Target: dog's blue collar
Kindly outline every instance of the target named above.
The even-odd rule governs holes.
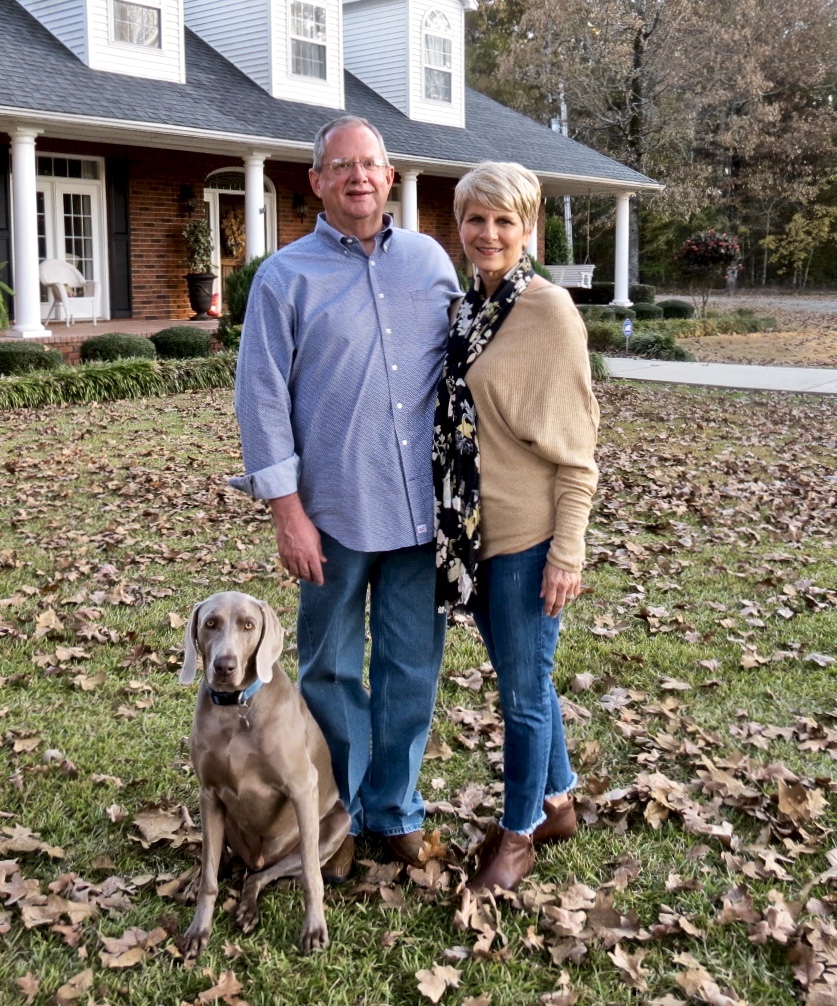
[[[213,689],[207,684],[205,684],[206,691],[210,698],[213,704],[222,706],[235,705],[246,705],[255,694],[262,688],[264,683],[261,679],[257,678],[247,689],[241,691],[227,692],[220,692]]]

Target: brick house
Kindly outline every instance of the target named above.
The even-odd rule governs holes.
[[[217,294],[223,296],[222,278],[239,262],[291,242],[311,229],[319,207],[307,180],[314,134],[323,123],[344,112],[362,115],[379,126],[398,174],[388,208],[399,225],[433,234],[458,262],[462,257],[451,211],[454,183],[474,164],[485,159],[517,160],[538,173],[545,195],[612,194],[616,201],[615,303],[627,303],[628,201],[632,193],[659,189],[656,182],[467,88],[464,81],[464,15],[476,0],[4,0],[0,37],[0,263],[8,262],[0,276],[15,289],[12,336],[43,337],[51,299],[39,283],[38,264],[45,258],[70,259],[87,278],[99,281],[99,318],[188,318],[182,230],[189,219],[206,211],[213,231]],[[533,252],[543,251],[542,235],[533,237]]]

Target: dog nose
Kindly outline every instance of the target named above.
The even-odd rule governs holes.
[[[237,663],[235,656],[231,654],[226,654],[216,657],[213,664],[215,673],[220,676],[229,677],[236,671]]]

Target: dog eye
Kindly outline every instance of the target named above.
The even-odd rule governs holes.
[[[255,621],[249,619],[244,622],[244,628],[247,630],[251,630],[255,628]]]
[[[216,618],[207,618],[204,624],[206,627],[211,629],[216,626]]]

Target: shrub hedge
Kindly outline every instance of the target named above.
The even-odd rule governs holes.
[[[236,356],[229,353],[219,353],[212,356],[180,360],[124,359],[116,361],[94,362],[72,367],[64,367],[48,373],[33,373],[6,378],[0,382],[0,409],[39,408],[43,406],[146,397],[214,388],[232,388],[234,383]]]
[[[649,328],[641,331],[630,340],[630,355],[659,360],[694,361],[694,356],[677,343],[674,335],[670,332]]]
[[[80,355],[82,362],[105,361],[133,358],[152,358],[156,356],[156,350],[154,344],[148,339],[139,335],[123,333],[110,333],[92,337],[81,344]]]
[[[588,349],[593,351],[606,353],[622,346],[623,340],[620,325],[614,321],[593,321],[587,323],[588,343]]]
[[[23,374],[33,371],[44,371],[53,370],[63,365],[64,361],[61,353],[52,349],[46,349],[42,344],[25,341],[18,342],[0,342],[0,374],[5,376]]]
[[[686,301],[677,299],[669,299],[658,302],[658,306],[662,308],[664,318],[681,319],[689,319],[694,317],[695,311],[694,306],[690,303]]]
[[[639,284],[631,284],[629,288],[629,298],[635,305],[640,304],[654,304],[656,297],[656,289],[653,285],[637,283]]]
[[[211,342],[211,333],[202,329],[189,326],[174,326],[158,332],[150,338],[156,350],[158,357],[165,359],[183,359],[208,356],[210,352]]]
[[[637,320],[655,320],[662,319],[664,315],[663,310],[659,305],[653,303],[643,302],[636,302],[633,309]]]

